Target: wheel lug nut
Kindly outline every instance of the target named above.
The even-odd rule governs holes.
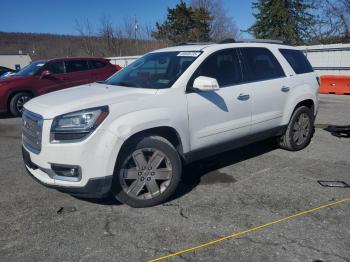
[[[148,170],[151,170],[152,168],[153,167],[149,167]]]
[[[151,179],[151,177],[147,177],[147,181],[150,181]]]
[[[154,176],[155,174],[155,172],[151,172],[151,175]]]
[[[140,180],[143,181],[144,181],[144,177],[141,177]]]
[[[141,176],[142,174],[142,172],[138,172],[138,175]]]
[[[147,168],[143,166],[142,169],[143,170],[145,170]]]

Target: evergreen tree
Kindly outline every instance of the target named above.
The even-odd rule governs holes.
[[[203,8],[199,8],[195,9],[187,6],[185,2],[181,1],[174,9],[168,8],[168,13],[166,21],[162,24],[156,22],[156,30],[152,34],[153,37],[160,40],[169,40],[175,43],[178,43],[192,41],[207,41],[211,38],[209,36],[210,28],[210,24],[211,18],[208,11]]]
[[[255,24],[248,29],[248,32],[252,34],[257,38],[262,39],[275,39],[288,41],[294,44],[298,44],[305,43],[309,36],[309,30],[314,23],[314,18],[310,11],[313,7],[312,5],[302,0],[259,0],[252,4],[253,9],[257,9],[258,13],[254,14],[256,20]]]

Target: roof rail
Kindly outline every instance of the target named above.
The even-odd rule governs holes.
[[[290,44],[286,41],[281,40],[267,39],[243,39],[238,42],[253,43],[263,43],[280,44]]]
[[[205,45],[214,44],[214,42],[185,42],[177,44],[173,45],[175,46],[179,46],[190,45]]]
[[[236,40],[232,38],[227,38],[229,39],[225,39],[217,43],[221,44],[232,43],[236,43]]]
[[[289,45],[290,43],[286,41],[279,40],[265,39],[240,39],[236,41],[237,40],[231,39],[227,39],[220,41],[219,44],[234,43],[265,43],[278,44],[282,44]]]

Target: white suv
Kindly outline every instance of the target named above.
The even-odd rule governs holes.
[[[75,195],[90,197],[102,196],[111,191],[118,200],[134,207],[143,207],[155,205],[165,201],[176,189],[181,178],[182,166],[192,161],[235,148],[259,140],[275,136],[281,147],[293,151],[302,149],[309,144],[314,130],[314,120],[317,112],[319,86],[316,75],[303,53],[295,48],[275,42],[226,42],[217,44],[188,44],[158,50],[147,54],[105,81],[76,87],[38,97],[26,103],[23,117],[23,156],[26,167],[31,175],[44,185]]]

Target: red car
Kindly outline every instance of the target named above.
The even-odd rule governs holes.
[[[20,116],[23,110],[23,105],[33,97],[62,89],[89,83],[104,80],[106,79],[117,71],[116,67],[107,60],[96,58],[61,58],[44,61],[36,61],[21,70],[13,76],[5,79],[0,79],[0,113],[9,112],[15,116]]]

